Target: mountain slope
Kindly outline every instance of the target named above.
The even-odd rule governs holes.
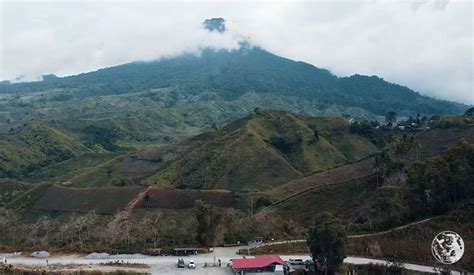
[[[16,133],[0,134],[0,177],[13,177],[24,176],[41,168],[79,155],[88,152],[92,151],[82,144],[75,138],[61,132],[57,130],[46,126],[41,122],[36,122]]]
[[[256,107],[291,110],[313,115],[350,116],[374,119],[374,115],[383,116],[387,111],[394,110],[400,115],[433,114],[458,114],[467,109],[466,105],[424,97],[407,88],[387,82],[380,78],[355,75],[351,77],[338,78],[327,71],[303,62],[298,62],[277,56],[257,47],[244,46],[239,49],[230,51],[205,49],[198,55],[189,54],[148,62],[135,62],[69,77],[59,78],[49,77],[41,82],[0,85],[0,105],[5,112],[0,112],[0,129],[10,127],[39,114],[47,118],[54,118],[64,127],[68,127],[69,123],[60,121],[98,122],[115,124],[137,139],[184,135],[198,132],[213,122],[227,123],[247,114]],[[73,114],[65,110],[74,109]],[[165,121],[157,124],[157,119]]]
[[[314,172],[323,170],[362,158],[376,151],[376,147],[362,137],[350,133],[348,122],[337,118],[313,118],[282,111],[261,111],[253,114],[214,132],[203,134],[182,143],[191,142],[193,145],[182,151],[173,159],[164,164],[153,176],[147,178],[145,182],[149,184],[170,185],[180,188],[215,188],[236,190],[252,188],[265,188],[278,185]]]

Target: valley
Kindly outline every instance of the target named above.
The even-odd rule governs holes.
[[[324,69],[275,55],[259,47],[243,43],[237,50],[203,49],[200,55],[187,54],[146,62],[133,62],[67,77],[48,76],[43,81],[19,83],[1,82],[0,87],[0,252],[19,252],[46,250],[59,256],[50,262],[88,262],[73,255],[103,252],[114,254],[146,253],[156,251],[176,254],[183,247],[232,252],[224,258],[229,260],[241,245],[256,239],[274,244],[253,249],[254,254],[295,254],[309,258],[309,252],[323,246],[315,236],[323,233],[341,244],[341,263],[349,269],[361,262],[379,264],[384,260],[421,265],[436,266],[428,246],[434,234],[442,230],[455,230],[464,238],[466,246],[471,246],[474,233],[471,229],[474,191],[474,110],[469,105],[430,98],[403,86],[388,82],[379,77],[358,75],[339,77]],[[457,270],[473,272],[473,252],[467,249],[464,258],[452,266]],[[11,262],[37,264],[36,259],[13,257]],[[165,271],[170,271],[177,258],[164,258]],[[143,256],[142,262],[162,262],[156,258]],[[211,257],[198,255],[208,262]],[[301,240],[292,244],[286,240]]]
[[[474,123],[469,115],[444,118],[427,129],[413,133],[419,148],[408,148],[399,159],[394,153],[387,171],[377,170],[377,160],[385,151],[391,154],[392,146],[387,139],[373,140],[380,134],[357,133],[348,121],[338,118],[310,117],[285,111],[258,110],[248,116],[227,125],[172,144],[123,149],[115,152],[87,146],[39,123],[32,128],[25,128],[26,137],[34,136],[32,146],[38,146],[38,158],[47,159],[49,151],[42,151],[41,135],[53,133],[62,139],[50,139],[71,152],[66,160],[58,159],[53,155],[48,165],[20,175],[19,179],[4,179],[2,193],[4,234],[3,249],[8,251],[47,247],[64,252],[91,252],[96,251],[141,252],[151,245],[166,248],[182,245],[223,245],[246,241],[257,235],[278,240],[306,238],[306,230],[320,214],[329,212],[342,221],[349,233],[357,235],[381,231],[420,219],[402,208],[390,210],[403,211],[387,220],[380,208],[380,190],[390,188],[411,188],[412,166],[446,156],[457,157],[453,150],[463,150],[468,158],[473,156],[465,150],[455,148],[474,145]],[[416,254],[412,248],[396,248],[393,237],[399,243],[412,242],[401,233],[386,234],[349,239],[349,253],[353,256],[389,258],[397,251],[397,259],[423,264],[434,264],[427,257]],[[469,203],[468,197],[434,215],[437,223],[423,223],[413,228],[428,226],[430,232],[455,226],[468,243],[472,235],[463,217],[472,210],[455,211]],[[374,127],[371,131],[402,138],[407,133],[399,130],[382,130]],[[200,233],[200,212],[212,220]],[[364,248],[378,246],[378,254],[368,255]],[[22,229],[17,232],[10,232],[11,223],[19,223]],[[455,266],[461,269],[470,269],[469,260]],[[412,191],[408,190],[404,202],[409,203]],[[400,164],[407,165],[401,175]],[[29,235],[34,230],[39,238]],[[466,197],[471,189],[466,185]],[[148,232],[143,228],[156,228]],[[471,173],[464,180],[472,179]],[[199,234],[206,234],[204,240]]]

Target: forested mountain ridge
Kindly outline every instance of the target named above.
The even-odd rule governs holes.
[[[244,45],[239,49],[230,51],[224,50],[203,49],[199,54],[186,54],[176,57],[147,62],[134,62],[68,77],[59,78],[48,76],[45,81],[37,82],[0,85],[0,93],[25,92],[45,92],[53,89],[72,92],[68,96],[78,97],[101,96],[134,93],[166,88],[177,92],[171,105],[181,101],[186,97],[191,101],[201,101],[208,99],[219,101],[235,100],[249,93],[255,93],[259,95],[270,94],[274,96],[283,96],[316,101],[320,110],[331,106],[352,107],[360,108],[372,114],[383,115],[390,110],[406,115],[419,113],[441,115],[462,113],[468,107],[463,104],[433,99],[419,94],[408,88],[387,82],[375,76],[354,75],[350,77],[337,77],[328,71],[303,62],[299,62],[277,56],[261,48]],[[284,102],[289,100],[283,97]]]

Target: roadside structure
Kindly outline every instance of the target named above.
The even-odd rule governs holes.
[[[231,262],[232,262],[231,267],[235,274],[260,274],[264,273],[275,274],[284,274],[284,269],[285,261],[276,255],[270,255],[266,256],[256,256],[252,258],[246,258],[232,259]]]

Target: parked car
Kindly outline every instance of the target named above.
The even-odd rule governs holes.
[[[305,265],[304,261],[301,259],[289,259],[288,263],[291,265]]]
[[[188,266],[188,268],[190,268],[194,269],[196,267],[195,264],[194,260],[190,260]]]
[[[178,268],[185,268],[185,266],[184,259],[178,259]]]

